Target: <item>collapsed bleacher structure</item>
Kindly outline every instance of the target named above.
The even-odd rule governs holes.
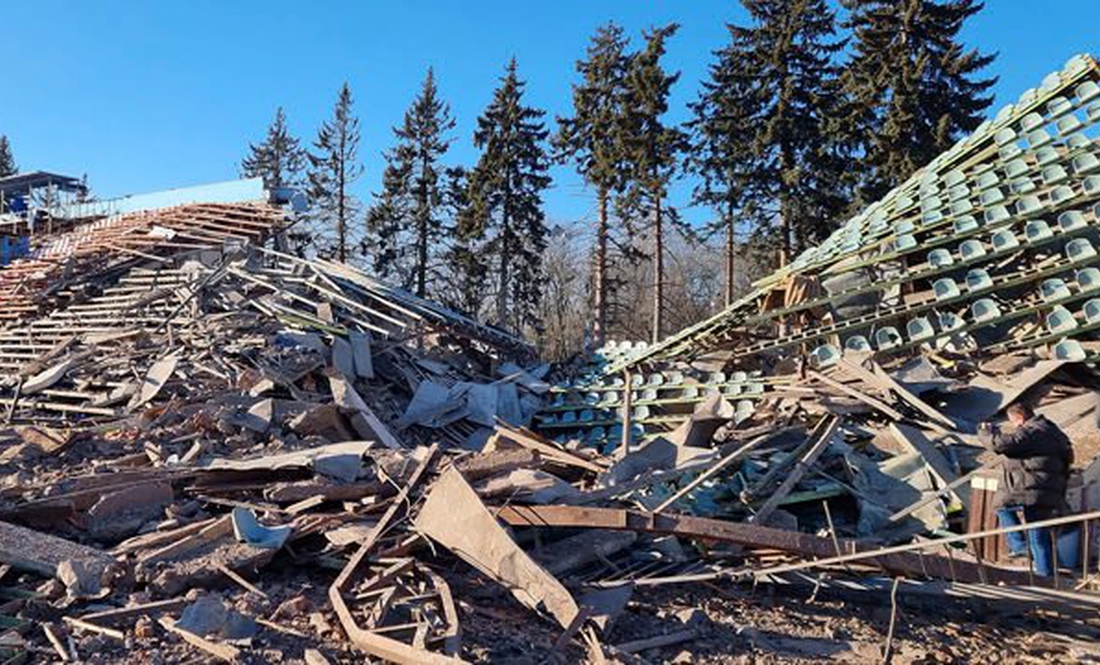
[[[674,427],[706,393],[721,393],[736,403],[738,412],[747,418],[768,387],[789,382],[789,359],[804,355],[815,370],[836,366],[845,351],[898,359],[928,352],[993,355],[1030,350],[1061,361],[1092,362],[1100,350],[1100,159],[1100,74],[1093,57],[1079,54],[1020,97],[882,199],[848,221],[825,241],[758,283],[731,307],[656,344],[613,342],[597,352],[588,368],[569,386],[577,399],[559,398],[557,406],[544,412],[543,427],[617,445],[622,432],[619,416],[625,395],[623,372],[631,370],[635,434]],[[720,370],[691,372],[676,363],[690,363],[713,353],[717,358],[696,364]]]
[[[1079,55],[905,183],[722,312],[655,345],[614,343],[574,365],[550,369],[523,339],[376,280],[353,266],[288,254],[281,237],[297,222],[302,202],[293,192],[268,192],[257,179],[98,202],[85,200],[79,181],[47,173],[0,182],[0,264],[0,659],[183,663],[197,655],[225,662],[361,662],[364,655],[402,664],[494,661],[689,662],[742,652],[752,659],[982,660],[1016,642],[1043,660],[1096,658],[1100,485],[1100,376],[1093,369],[1100,342],[1100,66]],[[1072,434],[1078,458],[1065,514],[1037,524],[1000,528],[991,516],[999,463],[975,441],[974,426],[1025,399]],[[1002,556],[1006,532],[1050,527],[1059,560],[1052,580]],[[67,189],[73,200],[30,196],[42,187]],[[889,605],[888,625],[866,609],[876,601]],[[760,602],[760,585],[779,592]]]

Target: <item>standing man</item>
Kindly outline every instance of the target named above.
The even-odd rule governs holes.
[[[1073,451],[1069,439],[1060,428],[1044,416],[1035,415],[1031,407],[1021,403],[1013,403],[1005,411],[1013,428],[1009,434],[1002,434],[987,422],[979,426],[979,438],[985,446],[1002,456],[1002,480],[994,500],[999,523],[1003,527],[1045,520],[1068,511],[1065,495],[1073,459]],[[1053,549],[1050,528],[1041,528],[1020,532],[1005,534],[1012,555],[1024,555],[1029,546],[1037,575],[1052,576],[1054,571]]]

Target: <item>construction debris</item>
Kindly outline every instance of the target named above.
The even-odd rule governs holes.
[[[1091,58],[1080,58],[1046,86],[921,172],[826,243],[765,281],[733,308],[654,347],[611,343],[582,361],[550,368],[516,336],[379,282],[353,267],[275,250],[294,213],[265,202],[199,204],[105,217],[34,237],[27,254],[0,271],[0,403],[6,418],[0,433],[0,625],[0,655],[96,662],[360,662],[367,657],[402,663],[561,659],[565,662],[693,662],[736,651],[772,658],[881,660],[883,651],[918,662],[920,649],[945,651],[926,660],[973,661],[997,653],[1006,636],[1041,614],[1047,632],[1071,625],[1072,637],[1031,640],[1029,654],[1049,660],[1079,657],[1098,636],[1095,519],[1100,516],[1100,383],[1090,334],[1100,310],[1085,302],[1082,324],[1064,307],[1100,285],[1095,256],[1082,246],[1100,214],[1082,207],[1100,196],[1100,185],[1070,175],[1050,182],[1040,156],[1000,155],[1015,131],[1078,117],[1100,74]],[[1041,524],[1056,529],[1060,572],[1052,579],[1035,577],[1026,562],[1008,560],[988,505],[998,463],[977,444],[973,426],[1026,399],[1073,434],[1079,467],[1070,488],[1073,513]],[[983,195],[986,225],[964,221],[962,190],[991,192],[1009,168],[1041,189],[1016,196],[1016,208]],[[1097,142],[1069,136],[1048,159],[1072,164]],[[1060,215],[1057,231],[1021,209],[1027,196]],[[937,253],[949,237],[979,243],[989,231],[992,250],[967,244],[958,258]],[[1003,615],[1000,627],[979,626],[968,612]],[[830,626],[828,635],[800,632],[797,624]],[[866,610],[873,603],[889,605],[884,619]],[[1073,269],[1075,289],[1056,276]],[[1023,324],[1041,313],[1047,329]]]

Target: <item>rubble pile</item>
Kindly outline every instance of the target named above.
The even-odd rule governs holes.
[[[931,192],[1007,166],[982,168],[986,158],[1028,163],[1029,157],[989,150],[1007,124],[1023,122],[1042,104],[1053,110],[1038,119],[1075,132],[1055,98],[1075,89],[1080,111],[1094,96],[1096,63],[1086,58],[923,172],[829,244],[768,280],[733,308],[656,346],[612,343],[568,367],[548,368],[522,339],[375,280],[354,267],[280,252],[287,213],[268,204],[194,205],[99,220],[33,241],[31,256],[0,270],[0,474],[0,657],[6,662],[363,662],[625,662],[993,662],[1008,643],[1035,661],[1096,659],[1096,508],[1100,503],[1100,387],[1087,324],[1072,326],[1060,313],[1042,329],[1025,316],[1081,298],[1093,273],[1081,273],[1072,292],[1047,283],[1054,269],[1083,270],[1096,254],[1062,254],[1083,230],[1066,222],[1073,239],[1042,235],[965,259],[966,265],[991,264],[969,293],[929,285],[929,270],[906,258],[918,241],[940,245],[945,219]],[[997,482],[997,460],[978,443],[975,428],[1018,400],[1033,404],[1074,438],[1077,467],[1068,498],[1074,513],[1057,519],[1059,570],[1054,578],[1036,577],[1027,562],[1007,561],[990,504]],[[1020,305],[999,319],[984,301],[993,287]],[[869,266],[888,271],[863,285],[827,281]],[[881,234],[927,199],[930,215]],[[1062,197],[1056,205],[1081,206],[1100,191],[1084,180],[1079,202]],[[947,306],[963,304],[972,319],[955,325]],[[1023,212],[989,225],[1036,221]],[[979,234],[979,227],[951,225],[955,233]]]

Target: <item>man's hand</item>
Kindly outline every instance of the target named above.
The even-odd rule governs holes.
[[[993,424],[987,421],[984,421],[978,424],[978,436],[979,440],[985,447],[990,448],[992,447],[993,434],[995,430]]]

